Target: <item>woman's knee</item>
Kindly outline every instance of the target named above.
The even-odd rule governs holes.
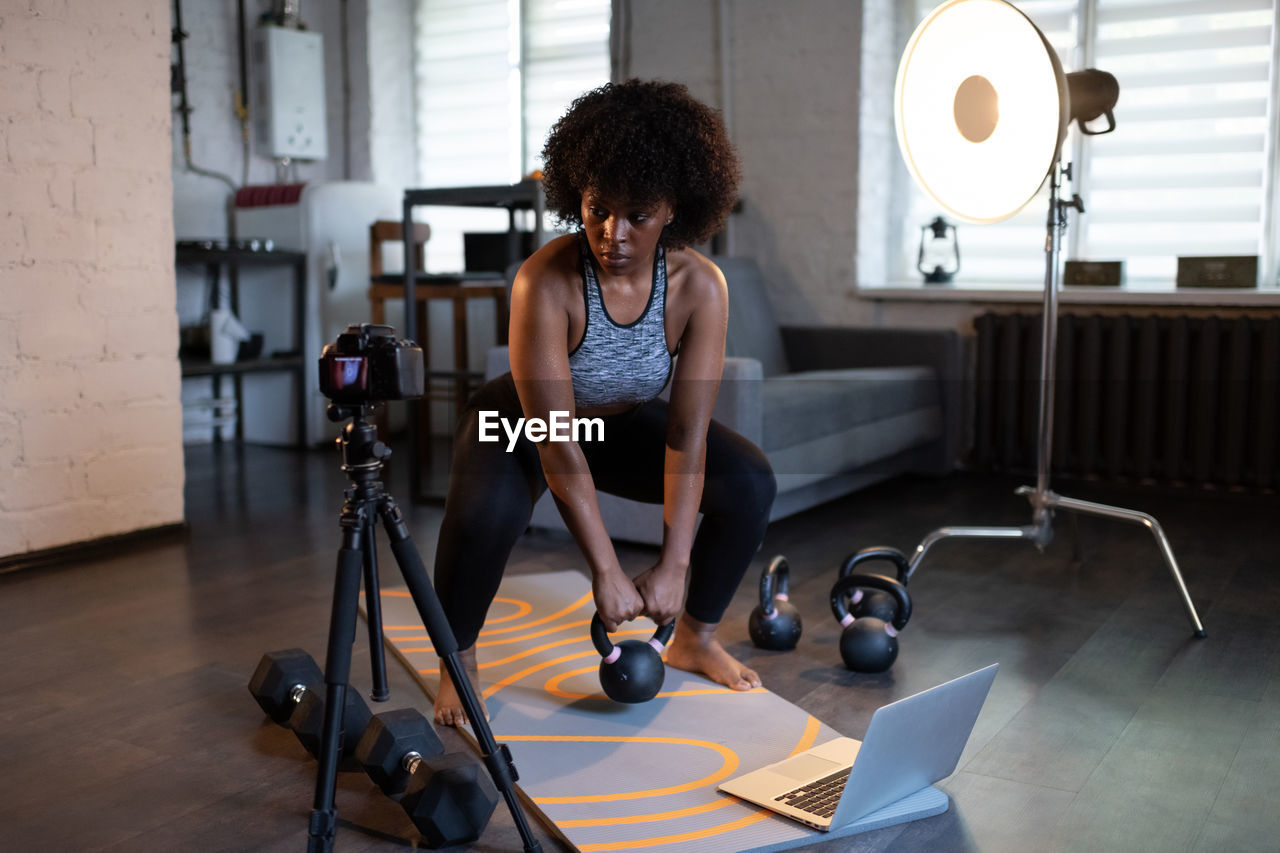
[[[713,473],[709,471],[704,486],[704,514],[733,515],[746,519],[767,521],[777,490],[776,478],[768,460],[761,450],[750,444],[749,449],[738,453],[724,468]]]
[[[747,462],[743,476],[745,480],[742,500],[753,515],[762,516],[767,520],[777,493],[777,482],[772,467],[763,453],[758,451]]]

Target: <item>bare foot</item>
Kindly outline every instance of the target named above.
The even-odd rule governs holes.
[[[440,659],[440,684],[434,703],[434,719],[437,724],[456,726],[466,725],[468,721],[460,696],[444,665],[443,659]],[[475,645],[470,648],[458,652],[459,661],[468,677],[481,708],[484,712],[486,721],[490,718],[480,690]]]
[[[701,674],[714,681],[735,690],[743,691],[762,686],[758,675],[731,656],[715,638],[716,624],[697,622],[686,613],[682,613],[674,637],[668,648],[666,663],[675,668]]]

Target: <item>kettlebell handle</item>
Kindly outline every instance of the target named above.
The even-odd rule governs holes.
[[[831,608],[836,619],[844,626],[851,620],[845,597],[851,591],[857,588],[872,588],[887,592],[895,598],[898,606],[891,624],[896,631],[902,630],[910,619],[912,607],[910,598],[904,586],[897,581],[884,576],[871,574],[852,574],[837,580],[831,591]]]
[[[897,549],[885,546],[874,546],[862,549],[846,558],[840,568],[838,578],[844,578],[854,574],[856,567],[861,563],[873,560],[884,560],[892,563],[896,568],[897,579],[899,583],[906,584],[909,577],[909,565],[905,556]]]
[[[593,615],[590,627],[591,638],[594,646],[606,663],[613,663],[621,653],[621,649],[613,644],[609,639],[608,633],[598,612]],[[654,634],[647,642],[661,655],[674,632],[675,622],[673,621],[656,629]]]
[[[770,563],[761,576],[759,591],[760,595],[760,606],[766,618],[773,618],[776,613],[774,599],[788,600],[789,576],[789,569],[786,559],[781,556],[776,556]]]

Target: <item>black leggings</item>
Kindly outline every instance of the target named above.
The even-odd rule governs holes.
[[[499,426],[499,442],[480,442],[480,411],[494,411],[513,422],[523,415],[511,375],[489,381],[471,399],[456,428],[448,494],[436,554],[434,575],[437,591],[461,650],[475,643],[515,542],[528,526],[533,506],[547,488],[536,446],[521,435],[512,451],[507,453],[508,439]],[[749,441],[713,419],[708,429],[701,510],[703,517],[691,550],[686,613],[704,623],[719,623],[763,537],[777,485],[765,455]],[[604,417],[604,441],[580,441],[597,490],[648,503],[663,503],[667,403],[656,399],[622,413]]]

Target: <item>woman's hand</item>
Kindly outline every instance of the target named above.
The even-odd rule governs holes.
[[[598,574],[593,582],[593,595],[597,611],[607,631],[613,633],[621,623],[632,620],[645,611],[645,602],[636,586],[621,570]]]
[[[667,624],[675,620],[683,608],[685,589],[685,571],[675,566],[661,562],[637,576],[634,583],[644,602],[644,614],[660,626]]]

